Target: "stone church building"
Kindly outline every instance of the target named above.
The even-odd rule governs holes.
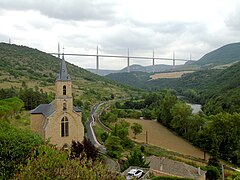
[[[72,141],[73,140],[82,142],[84,135],[84,128],[82,122],[82,114],[81,110],[77,107],[73,106],[72,86],[72,82],[70,77],[67,71],[66,64],[64,58],[64,54],[61,63],[60,72],[56,80],[55,85],[56,91],[55,100],[48,104],[41,104],[34,109],[30,111],[30,125],[32,130],[37,133],[44,138],[47,139],[49,138],[51,144],[56,144],[60,148],[65,147],[71,145]]]

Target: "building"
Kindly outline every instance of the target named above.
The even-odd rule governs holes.
[[[81,110],[77,107],[73,106],[72,86],[72,82],[67,70],[66,64],[64,58],[63,54],[59,74],[56,80],[55,85],[56,91],[55,100],[48,104],[41,104],[34,109],[30,111],[30,125],[32,130],[37,133],[41,136],[46,139],[50,139],[50,144],[56,144],[56,146],[60,148],[70,146],[73,140],[82,142],[84,135],[84,128],[82,122],[82,114]]]
[[[176,161],[163,157],[162,157],[151,156],[146,158],[149,163],[150,161],[150,168],[154,175],[157,176],[174,176],[182,178],[186,178],[200,180],[205,180],[205,174],[206,172],[200,169],[189,165],[182,162]]]

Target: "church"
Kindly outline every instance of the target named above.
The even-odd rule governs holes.
[[[71,145],[72,141],[73,140],[82,142],[84,135],[84,128],[82,122],[82,114],[81,110],[77,107],[73,106],[72,86],[72,82],[70,77],[67,71],[66,62],[65,64],[64,53],[61,62],[60,71],[58,76],[55,82],[55,100],[48,104],[41,104],[34,109],[30,111],[30,123],[31,129],[45,139],[50,139],[50,143],[55,145],[59,148],[65,148]]]

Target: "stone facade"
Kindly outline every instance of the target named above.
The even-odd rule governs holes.
[[[67,146],[71,145],[72,141],[73,140],[82,142],[84,135],[84,128],[82,122],[82,113],[80,109],[73,106],[72,87],[72,82],[67,72],[65,61],[63,55],[59,77],[57,79],[55,83],[56,93],[55,100],[48,104],[42,104],[30,112],[30,125],[32,130],[37,133],[41,136],[46,139],[50,139],[50,143],[54,144],[60,148]]]

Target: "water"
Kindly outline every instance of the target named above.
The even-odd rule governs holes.
[[[197,114],[198,112],[202,111],[201,108],[202,106],[199,104],[192,104],[188,103],[186,104],[190,105],[193,110],[192,111],[193,114]]]

